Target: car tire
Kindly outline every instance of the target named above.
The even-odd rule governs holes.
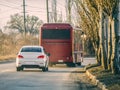
[[[16,70],[19,71],[22,69],[20,67],[16,67]]]
[[[23,69],[25,68],[21,67],[21,71],[25,70]]]
[[[23,71],[24,68],[22,67],[16,67],[16,70],[19,71]]]

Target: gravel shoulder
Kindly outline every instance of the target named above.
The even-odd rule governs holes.
[[[103,70],[101,66],[97,66],[95,67],[94,67],[87,69],[89,73],[90,72],[93,76],[95,76],[97,80],[98,80],[105,85],[108,90],[120,90],[120,75],[115,75],[110,72],[112,71],[104,70]]]
[[[74,80],[74,83],[80,84],[79,85],[80,90],[102,90],[99,88],[90,81],[90,80],[86,75],[84,68],[80,68],[78,69],[75,71],[74,71],[70,74],[70,78]]]

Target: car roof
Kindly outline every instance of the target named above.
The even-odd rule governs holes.
[[[43,48],[43,46],[39,46],[33,45],[24,45],[26,46],[22,46],[22,48],[31,47],[32,47],[35,48],[33,47],[38,48]]]

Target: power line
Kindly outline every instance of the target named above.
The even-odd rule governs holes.
[[[36,10],[32,11],[33,10],[27,10],[27,12],[45,12],[43,13],[47,12],[45,10],[43,11]]]
[[[8,5],[2,4],[0,4],[1,6],[8,7],[13,9],[17,9],[20,10],[20,8],[16,7],[12,7]]]
[[[2,3],[9,5],[7,4],[11,5],[10,4],[13,6],[14,4],[14,6],[18,6],[20,5],[14,2],[2,1]]]
[[[21,4],[21,1],[20,2],[16,0],[16,1],[12,2],[10,0],[9,1],[8,0],[4,0],[5,2],[10,3],[15,5],[20,5]],[[17,2],[16,1],[17,1]]]
[[[0,11],[0,14],[3,14],[11,12],[12,9],[13,11],[13,8],[8,9],[3,11]],[[16,13],[16,12],[15,11],[15,13]]]
[[[36,7],[29,5],[27,5],[27,7],[39,9],[43,9],[45,8]]]
[[[6,15],[7,14],[11,14],[12,11],[8,11],[6,12],[3,13],[3,11],[0,16],[0,17]],[[16,14],[17,13],[22,13],[18,11],[19,12],[15,12],[13,13],[12,14]]]

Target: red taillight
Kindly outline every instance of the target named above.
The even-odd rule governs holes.
[[[18,55],[18,58],[23,58],[23,56],[22,55]]]
[[[43,55],[41,55],[36,58],[38,58],[42,59],[46,56]]]

